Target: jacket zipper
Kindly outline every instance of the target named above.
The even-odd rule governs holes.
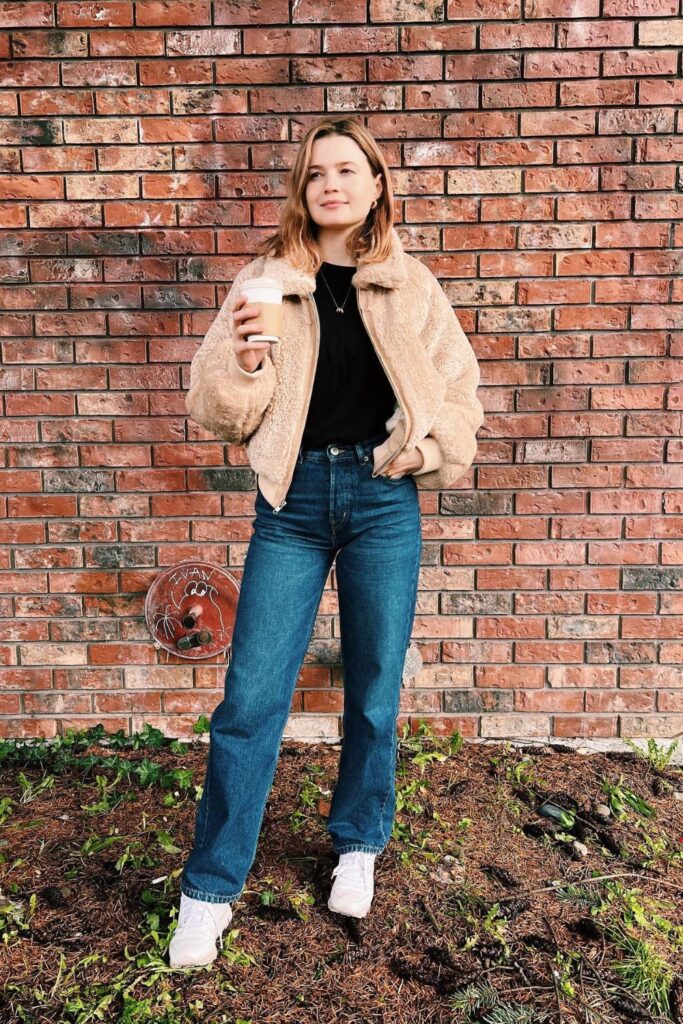
[[[309,293],[308,296],[314,311],[317,326],[315,332],[315,352],[310,364],[307,397],[302,418],[299,423],[299,433],[296,444],[293,451],[298,454],[304,427],[306,414],[310,400],[319,350],[321,329],[319,317],[313,293]],[[273,510],[274,514],[278,513],[286,504],[284,496],[282,500]],[[288,469],[287,479],[291,481],[291,476],[294,467],[292,462]]]
[[[362,307],[361,295],[362,291],[360,288],[357,295],[357,305],[365,328],[372,342],[379,360],[383,367],[385,373],[391,384],[404,417],[404,439],[402,444],[394,451],[377,467],[372,472],[373,477],[380,475],[381,470],[385,468],[404,448],[409,434],[410,422],[405,404],[401,402],[398,390],[391,376],[368,327]]]

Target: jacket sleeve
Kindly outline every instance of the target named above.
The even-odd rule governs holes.
[[[256,371],[248,372],[240,367],[233,350],[233,309],[238,300],[241,286],[247,275],[245,266],[237,275],[222,306],[192,360],[190,370],[190,385],[185,400],[187,412],[193,420],[220,439],[239,444],[243,443],[257,430],[276,387],[276,372],[268,350],[264,350],[264,357]]]
[[[477,447],[476,433],[484,420],[484,408],[476,394],[480,379],[479,366],[474,352],[440,283],[430,271],[433,280],[429,312],[425,329],[428,354],[437,370],[446,382],[445,398],[438,410],[428,435],[416,443],[423,456],[423,466],[414,473],[418,487],[428,489],[449,489],[468,470],[476,455]]]

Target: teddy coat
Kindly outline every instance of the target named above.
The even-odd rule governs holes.
[[[316,276],[293,266],[286,257],[259,256],[239,271],[217,315],[192,360],[186,406],[189,416],[217,438],[245,446],[260,491],[276,513],[283,507],[296,464],[312,391],[320,339],[320,323],[314,296]],[[381,262],[369,263],[360,258],[353,278],[360,315],[397,398],[393,414],[385,424],[390,436],[372,451],[374,477],[401,452],[420,448],[424,464],[413,474],[420,489],[446,489],[454,485],[473,463],[477,448],[476,434],[485,417],[477,392],[480,376],[476,357],[451,305],[435,275],[420,260],[405,252],[397,230],[391,227],[391,254]],[[233,348],[233,312],[245,280],[262,276],[275,277],[283,287],[283,327],[280,341],[271,345],[255,372],[247,372],[239,366]]]

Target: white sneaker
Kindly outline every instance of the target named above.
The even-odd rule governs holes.
[[[178,923],[169,946],[169,963],[172,968],[207,965],[215,959],[217,955],[216,939],[222,944],[222,933],[232,919],[232,909],[230,903],[215,903],[198,900],[181,893]]]
[[[331,911],[349,916],[361,918],[368,914],[374,893],[374,863],[376,854],[363,851],[354,851],[340,855],[338,864],[331,873],[335,880],[328,901],[328,907]]]

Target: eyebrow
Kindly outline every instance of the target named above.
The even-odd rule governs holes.
[[[338,163],[334,166],[341,166],[347,164],[352,164],[357,167],[357,165],[354,161],[350,160],[346,160]],[[320,169],[323,165],[315,164],[309,165],[309,170],[316,169]]]

